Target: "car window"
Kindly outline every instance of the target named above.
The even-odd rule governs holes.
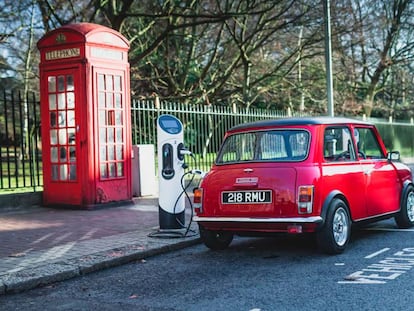
[[[253,160],[254,156],[255,142],[256,138],[255,134],[251,133],[247,133],[245,134],[241,134],[233,135],[227,138],[221,150],[220,157],[220,163],[235,162],[242,161]]]
[[[260,143],[261,159],[267,160],[271,159],[284,158],[288,157],[287,153],[286,146],[283,135],[283,132],[269,132],[265,133],[261,136]]]
[[[289,136],[289,144],[291,147],[292,157],[297,158],[295,157],[304,158],[307,156],[309,140],[309,134],[306,132],[298,132],[294,134]]]
[[[310,136],[308,132],[303,130],[272,130],[270,131],[260,131],[235,134],[230,136],[224,141],[220,151],[216,160],[217,164],[245,162],[243,161],[299,161],[304,160],[307,156],[309,146]]]
[[[352,140],[351,133],[348,127],[329,127],[325,129],[324,136],[324,156],[325,160],[330,161],[353,161],[356,159],[355,150]]]
[[[360,153],[363,158],[372,159],[382,159],[387,157],[384,155],[375,135],[375,134],[371,128],[356,128],[354,131],[355,140],[357,143],[358,153]]]

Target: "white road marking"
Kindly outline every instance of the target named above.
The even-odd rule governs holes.
[[[363,278],[345,278],[346,281],[339,281],[336,283],[341,284],[384,284],[387,282],[383,281],[374,280]]]
[[[408,272],[414,268],[414,247],[408,247],[394,253],[382,259],[375,263],[372,263],[360,270],[352,273],[344,277],[344,280],[338,281],[339,284],[383,284],[396,279],[400,276]],[[387,251],[389,250],[385,248],[368,256],[374,257],[383,252]]]
[[[389,248],[384,248],[380,250],[364,257],[365,259],[369,259],[374,257],[387,251],[391,249]]]
[[[391,228],[373,227],[371,228],[366,228],[363,230],[372,231],[382,231],[399,232],[414,232],[414,229],[405,229]]]

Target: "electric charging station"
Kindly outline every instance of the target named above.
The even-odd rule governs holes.
[[[181,184],[184,173],[184,155],[187,151],[184,146],[183,139],[183,126],[180,120],[174,116],[165,114],[160,116],[157,121],[157,128],[158,162],[159,184],[159,219],[160,229],[180,229],[184,228],[185,218],[185,198],[182,196],[183,188]]]

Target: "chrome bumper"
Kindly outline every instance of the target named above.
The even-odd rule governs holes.
[[[307,217],[277,218],[261,218],[239,217],[207,217],[193,216],[193,222],[226,222],[249,223],[318,223],[322,222],[322,217],[319,216]]]

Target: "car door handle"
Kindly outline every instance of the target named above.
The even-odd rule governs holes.
[[[363,174],[364,172],[364,175],[371,175],[371,174],[373,170],[371,169],[367,170],[364,170]]]

